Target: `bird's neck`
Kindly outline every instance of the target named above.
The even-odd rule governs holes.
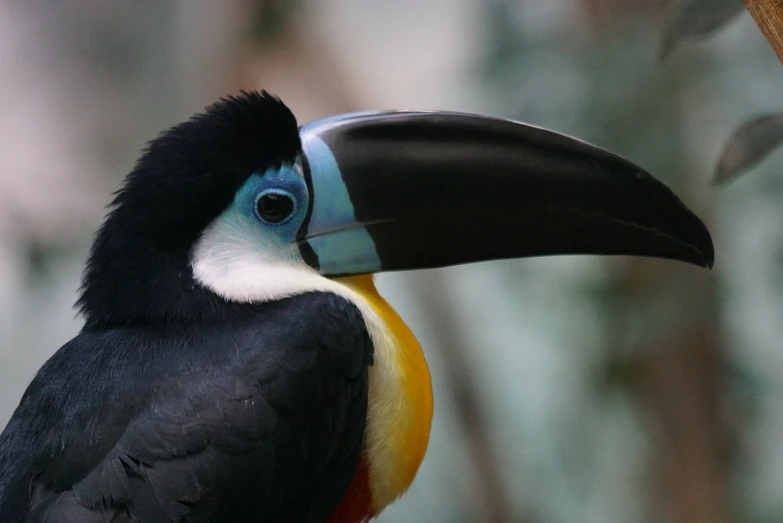
[[[411,484],[424,457],[428,445],[433,407],[430,374],[420,346],[410,329],[391,306],[378,294],[371,275],[344,278],[337,280],[359,296],[371,310],[376,318],[365,317],[374,345],[374,364],[369,370],[368,414],[363,455],[363,465],[359,467],[355,481],[361,483],[363,473],[370,495],[369,517],[375,516],[406,491]],[[352,487],[347,496],[357,496],[356,502],[362,502],[360,483]]]

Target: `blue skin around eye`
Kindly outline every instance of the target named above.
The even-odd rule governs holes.
[[[273,235],[283,243],[293,243],[296,239],[296,234],[302,223],[306,214],[309,203],[309,196],[305,182],[302,176],[291,167],[284,166],[279,169],[270,169],[262,174],[254,173],[249,178],[236,194],[233,207],[246,216],[252,216],[258,227],[268,234]],[[259,196],[267,192],[290,195],[296,204],[292,216],[281,223],[273,224],[265,222],[256,216],[256,202]]]
[[[373,240],[365,228],[357,225],[352,203],[335,158],[326,144],[320,138],[309,136],[303,143],[311,168],[314,199],[312,213],[308,227],[308,235],[316,235],[307,240],[318,259],[321,272],[328,274],[352,274],[378,272],[382,266]],[[246,227],[248,223],[257,229],[259,242],[263,248],[273,248],[273,245],[290,244],[296,242],[296,236],[306,216],[310,198],[304,178],[290,166],[283,166],[279,169],[270,169],[263,173],[253,173],[237,193],[233,204],[224,219],[232,221],[234,227]],[[256,204],[258,197],[267,192],[290,195],[296,203],[292,217],[278,224],[267,223],[256,215]]]

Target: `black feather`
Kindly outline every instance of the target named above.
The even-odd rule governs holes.
[[[367,368],[372,356],[372,346],[362,318],[355,306],[334,294],[314,293],[260,306],[256,311],[224,323],[176,328],[130,327],[84,332],[60,350],[41,368],[0,440],[0,519],[3,523],[120,522],[306,522],[323,521],[340,500],[352,478],[360,456],[367,405]]]
[[[79,306],[89,326],[180,323],[207,320],[229,312],[221,301],[193,281],[188,258],[190,249],[206,226],[228,206],[238,189],[251,174],[294,161],[302,151],[295,117],[280,100],[266,93],[251,92],[220,100],[205,111],[163,133],[149,144],[112,203],[112,209],[96,236],[85,273]]]

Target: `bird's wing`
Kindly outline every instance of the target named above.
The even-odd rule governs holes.
[[[71,395],[48,423],[36,418],[35,407],[51,410],[52,388],[33,382],[8,429],[29,436],[15,445],[34,445],[31,459],[25,460],[26,453],[12,448],[13,436],[0,438],[0,453],[14,453],[33,475],[16,474],[17,486],[6,484],[5,492],[25,499],[25,523],[100,522],[225,522],[322,521],[342,497],[358,465],[367,408],[367,365],[371,364],[372,346],[358,309],[332,294],[310,294],[268,307],[262,318],[218,326],[137,334],[127,331],[116,337],[101,335],[102,347],[84,339],[90,350],[112,353],[102,360],[103,368],[95,368],[96,361],[74,360],[84,349],[56,355],[35,380],[40,383],[53,368],[70,373],[70,381],[62,387]],[[0,510],[16,504],[0,502]]]

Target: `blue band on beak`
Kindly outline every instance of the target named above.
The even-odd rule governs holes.
[[[321,272],[328,274],[350,274],[378,272],[382,267],[374,242],[367,230],[356,222],[353,205],[335,157],[325,142],[316,136],[309,135],[304,128],[302,134],[303,150],[309,161],[313,191],[313,207],[306,240],[317,256]]]

